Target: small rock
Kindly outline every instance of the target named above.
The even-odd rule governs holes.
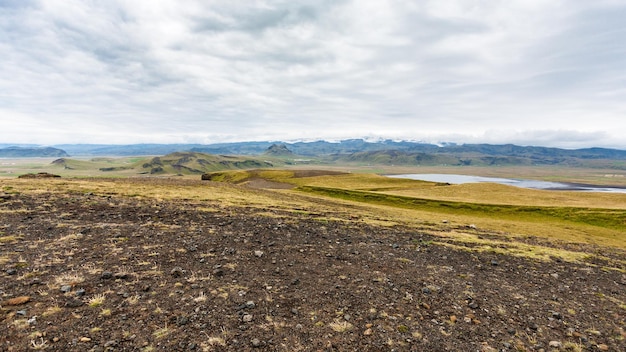
[[[79,340],[82,342],[90,342],[91,340],[91,338],[87,337],[81,337]]]
[[[75,292],[76,296],[80,297],[85,295],[86,293],[87,292],[83,289],[80,289]]]
[[[84,302],[81,300],[72,298],[65,303],[65,307],[72,308],[80,307],[80,306],[84,305]]]
[[[562,343],[559,341],[554,340],[549,342],[548,346],[552,348],[560,348],[562,347]]]
[[[27,312],[26,310],[18,310],[17,312],[16,310],[16,315],[24,316],[28,313]]]
[[[170,273],[173,277],[177,278],[182,276],[184,272],[182,268],[178,267],[174,267],[170,272]]]
[[[114,276],[116,279],[120,279],[125,280],[129,278],[130,276],[130,274],[125,272],[121,272],[119,273],[115,273]]]
[[[29,325],[32,325],[36,323],[36,316],[32,316],[34,317],[29,318],[27,321]]]
[[[6,273],[9,275],[15,275],[17,274],[17,270],[15,268],[11,268],[7,270],[6,269]]]
[[[263,251],[257,250],[255,252],[254,250],[254,255],[257,257],[262,257],[264,253]]]
[[[110,340],[108,341],[104,344],[105,349],[106,348],[112,348],[117,346],[118,344],[119,343],[115,340]]]
[[[244,314],[242,317],[242,321],[247,323],[252,321],[253,320],[253,316],[250,314]]]
[[[479,307],[478,303],[474,301],[471,301],[468,305],[469,308],[474,309],[478,309]]]
[[[107,280],[113,278],[113,273],[109,271],[104,271],[101,275],[101,279]]]
[[[178,318],[177,316],[176,324],[179,326],[183,326],[187,324],[188,324],[189,320],[187,317],[183,316],[179,316]]]
[[[491,263],[492,266],[498,266],[499,264],[500,263],[496,260],[492,260]]]
[[[245,303],[245,307],[249,309],[251,309],[255,307],[255,305],[254,301],[248,301]]]
[[[63,285],[64,286],[61,286],[60,290],[62,291],[60,292],[66,293],[71,291],[72,287],[69,285]]]
[[[259,339],[255,338],[251,340],[251,343],[253,347],[258,348],[256,347],[261,347],[261,341]]]
[[[426,294],[430,294],[431,292],[431,290],[427,287],[423,287],[422,289],[422,293]]]
[[[366,329],[363,333],[363,335],[368,336],[372,334],[372,330],[373,329],[370,328]]]

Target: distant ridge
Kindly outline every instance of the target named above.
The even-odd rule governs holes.
[[[0,157],[24,158],[25,157],[67,157],[69,156],[64,150],[56,148],[50,147],[15,147],[0,148]]]
[[[57,147],[57,151],[48,153],[49,148],[22,148],[17,151],[15,147],[2,149],[4,157],[46,156],[63,157],[67,156],[66,151],[75,156],[160,156],[180,152],[238,156],[262,156],[270,158],[285,159],[296,156],[314,160],[314,162],[378,164],[415,166],[424,165],[490,166],[509,165],[557,165],[571,167],[584,167],[626,170],[626,150],[601,148],[565,149],[535,146],[520,146],[512,144],[495,145],[489,144],[466,144],[460,145],[452,143],[438,145],[419,142],[386,140],[376,141],[368,141],[361,139],[350,139],[336,142],[320,141],[287,143],[274,141],[223,143],[203,145],[197,144],[145,144],[123,145],[64,145],[67,149]],[[171,166],[190,172],[203,171],[202,168],[190,167],[196,171],[184,169],[187,165],[175,163]],[[224,161],[230,167],[240,168],[242,164],[232,165]]]
[[[269,168],[274,166],[271,163],[250,158],[219,155],[213,155],[191,152],[176,152],[159,157],[155,157],[144,163],[140,166],[143,174],[201,174],[214,171],[240,169],[261,168]],[[101,171],[117,171],[113,169],[101,169]]]
[[[292,156],[295,154],[290,150],[289,150],[285,144],[273,144],[265,151],[264,155],[277,156]]]

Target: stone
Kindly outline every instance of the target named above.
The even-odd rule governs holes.
[[[180,267],[174,267],[170,272],[170,273],[173,277],[177,278],[182,276],[184,272],[182,268]]]
[[[113,273],[109,271],[104,271],[101,275],[101,279],[106,280],[113,278]]]
[[[252,321],[253,320],[253,316],[250,314],[244,314],[242,317],[242,321],[247,323]]]
[[[72,298],[65,303],[65,307],[72,308],[80,307],[80,306],[84,305],[84,303],[83,301],[78,299]]]
[[[553,340],[549,342],[548,346],[552,348],[560,348],[562,347],[562,343],[559,341]]]
[[[11,268],[7,270],[6,269],[6,273],[9,275],[15,275],[17,274],[17,270],[15,268]]]
[[[71,291],[72,287],[69,285],[63,285],[64,286],[61,286],[60,290],[62,291],[60,292],[66,293]]]
[[[114,278],[119,279],[126,280],[130,278],[130,274],[125,272],[114,273]]]
[[[264,254],[264,252],[259,250],[255,250],[257,251],[254,251],[254,255],[257,257],[262,257]]]

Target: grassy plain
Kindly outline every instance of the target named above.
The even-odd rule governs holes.
[[[530,190],[495,184],[447,185],[413,180],[388,178],[377,174],[418,173],[450,173],[502,177],[513,177],[554,181],[626,186],[626,177],[613,170],[548,167],[424,167],[414,168],[390,166],[352,165],[330,165],[323,168],[336,174],[319,173],[296,166],[290,169],[224,171],[215,173],[210,187],[196,175],[175,176],[176,181],[185,180],[185,186],[166,177],[159,177],[157,182],[141,182],[132,171],[132,167],[142,163],[143,158],[97,158],[86,160],[68,160],[62,168],[45,159],[1,160],[0,175],[9,176],[0,179],[4,191],[29,192],[66,191],[153,198],[219,202],[225,205],[277,208],[303,212],[344,214],[347,219],[356,218],[366,221],[386,224],[431,227],[431,232],[449,235],[448,228],[471,226],[501,234],[510,240],[532,238],[626,248],[626,194]],[[61,174],[65,179],[32,182],[12,178],[18,174],[43,171]],[[252,186],[251,180],[260,180],[289,185],[292,189],[262,189]],[[114,172],[99,172],[100,167],[119,168]],[[458,236],[466,241],[472,236]],[[90,178],[94,176],[107,176],[107,178]]]

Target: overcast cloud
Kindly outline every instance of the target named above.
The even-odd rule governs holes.
[[[626,148],[626,1],[596,0],[422,0],[418,1],[382,0],[227,1],[123,0],[0,0],[0,143],[204,143],[251,140],[303,140],[357,138],[384,138],[431,141],[506,143],[568,147],[604,146]]]

